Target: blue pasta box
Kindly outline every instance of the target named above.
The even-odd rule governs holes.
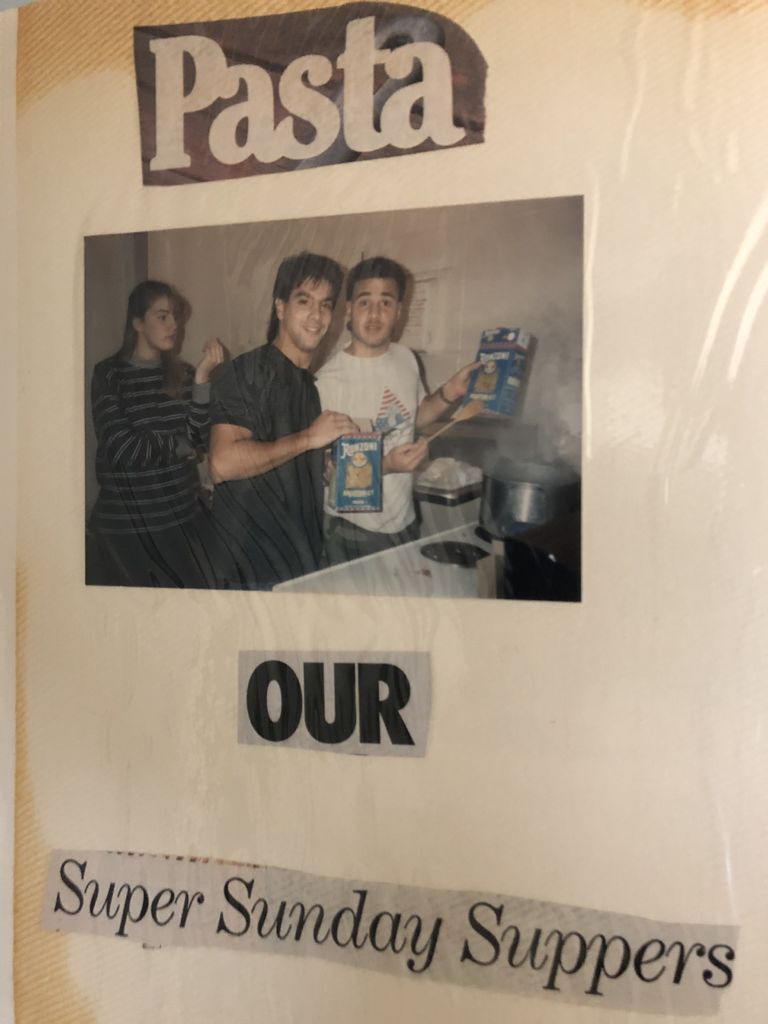
[[[524,387],[536,338],[519,328],[500,327],[483,331],[476,359],[481,365],[472,372],[464,404],[479,398],[484,404],[484,412],[495,415],[511,416],[518,410],[522,402]]]
[[[332,508],[342,513],[365,512],[377,512],[382,510],[382,489],[383,453],[382,434],[373,431],[342,435],[333,445],[331,474],[329,485],[329,502]]]

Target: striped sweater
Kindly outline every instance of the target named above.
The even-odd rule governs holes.
[[[163,530],[188,522],[196,515],[199,482],[193,450],[206,446],[209,426],[208,402],[209,385],[193,385],[194,369],[185,364],[185,385],[181,398],[173,398],[163,391],[162,366],[126,360],[117,354],[101,362],[95,367],[91,389],[92,411],[97,439],[96,474],[101,489],[91,519],[93,528],[108,533],[130,533]]]

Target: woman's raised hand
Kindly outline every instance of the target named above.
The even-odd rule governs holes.
[[[213,370],[224,362],[225,356],[225,351],[221,342],[217,338],[213,338],[206,341],[203,347],[202,355],[196,367],[195,374],[195,383],[203,384],[208,382],[211,374]]]

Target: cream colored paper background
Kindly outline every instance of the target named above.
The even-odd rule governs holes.
[[[16,978],[19,1022],[117,1022],[481,1020],[485,1022],[593,1021],[598,1011],[382,977],[338,965],[189,950],[148,951],[116,941],[47,935],[39,928],[44,872],[51,848],[116,849],[223,857],[330,875],[445,888],[488,890],[660,919],[740,925],[736,980],[723,999],[721,1020],[742,1024],[765,1020],[768,889],[765,879],[765,582],[765,314],[768,10],[764,4],[660,3],[608,0],[424,4],[459,19],[489,60],[487,143],[453,152],[176,189],[141,188],[130,24],[285,10],[281,3],[125,3],[105,19],[106,4],[43,0],[20,14],[20,326],[19,449],[20,687],[17,842]],[[582,193],[586,196],[584,600],[580,606],[98,590],[83,587],[82,237],[88,234]],[[249,749],[235,744],[237,650],[241,648],[342,649],[431,649],[434,690],[429,755],[422,761],[341,758],[307,751]],[[606,1024],[631,1016],[602,1010]]]

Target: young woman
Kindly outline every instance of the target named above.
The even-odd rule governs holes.
[[[184,301],[168,284],[150,279],[136,286],[129,297],[122,346],[118,352],[95,366],[91,388],[92,410],[97,438],[96,470],[100,491],[90,520],[94,543],[89,554],[88,581],[112,585],[176,587],[215,587],[217,576],[214,542],[205,506],[202,501],[195,453],[207,445],[209,424],[208,409],[211,371],[224,361],[224,350],[219,340],[208,340],[196,368],[181,361],[178,355],[183,333]]]

